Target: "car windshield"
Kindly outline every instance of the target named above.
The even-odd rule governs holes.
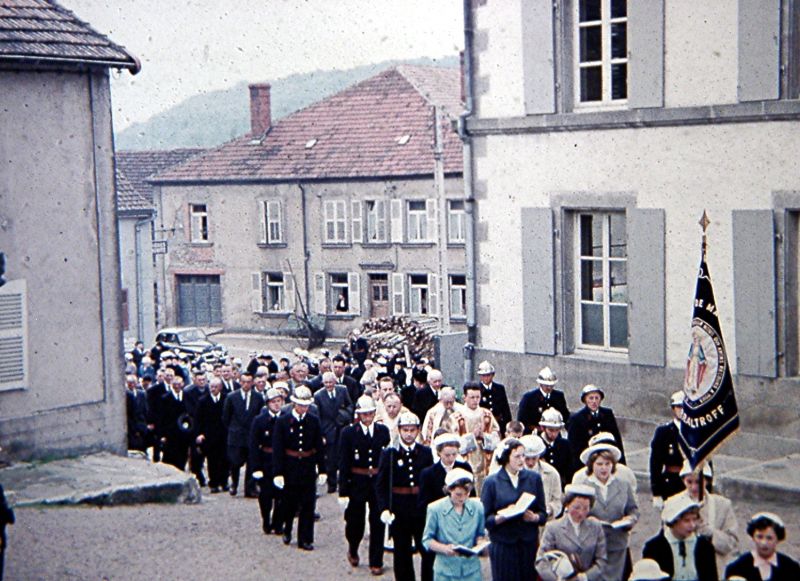
[[[189,342],[207,340],[205,333],[200,329],[188,329],[179,333],[179,338],[181,343],[185,343]]]

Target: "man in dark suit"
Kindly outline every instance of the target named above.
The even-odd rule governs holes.
[[[332,370],[335,375],[337,383],[341,384],[347,389],[351,402],[356,402],[363,392],[363,387],[352,377],[345,374],[345,372],[347,361],[343,355],[339,354],[332,358]]]
[[[557,470],[561,479],[562,490],[571,482],[575,473],[582,465],[576,464],[575,458],[568,440],[561,435],[561,431],[564,426],[563,418],[558,410],[550,408],[543,412],[539,425],[542,439],[545,444],[546,448],[541,458]]]
[[[249,438],[252,422],[264,406],[264,398],[252,389],[253,377],[248,373],[242,373],[240,380],[241,388],[226,396],[223,411],[223,421],[227,429],[227,449],[231,472],[231,478],[230,495],[235,496],[238,490],[240,470],[246,463],[245,478],[245,497],[252,498],[257,496],[254,490],[252,479],[253,467],[247,462],[249,455]]]
[[[416,371],[412,379],[414,389],[413,396],[410,407],[404,403],[416,416],[423,421],[428,411],[438,403],[438,395],[429,384],[427,380],[427,372],[423,371]],[[401,399],[403,395],[401,391]]]
[[[665,501],[662,513],[662,521],[666,524],[657,535],[646,542],[643,548],[643,557],[655,560],[663,571],[669,574],[670,578],[689,579],[696,579],[700,581],[719,581],[713,544],[707,537],[695,534],[698,524],[700,505],[686,495],[677,495]],[[676,571],[676,562],[680,569]]]
[[[319,415],[325,448],[325,457],[326,473],[328,477],[328,493],[336,492],[336,481],[339,459],[338,452],[339,436],[342,429],[352,423],[353,417],[353,404],[345,386],[337,383],[337,378],[333,371],[323,373],[323,388],[314,394],[314,401],[319,411]]]
[[[187,411],[195,421],[195,431],[193,437],[196,438],[196,424],[199,399],[208,393],[208,381],[205,371],[200,368],[195,368],[192,372],[193,383],[184,388],[184,397]],[[201,488],[206,485],[206,481],[203,471],[203,466],[205,461],[205,457],[201,447],[193,444],[190,449],[190,454],[189,463],[191,472],[194,474]]]
[[[556,376],[548,366],[539,371],[537,379],[538,387],[524,394],[520,402],[518,411],[517,418],[525,427],[525,434],[537,433],[542,414],[547,409],[553,408],[559,411],[564,419],[570,417],[564,392],[553,388],[558,381]]]
[[[308,412],[314,399],[308,386],[298,386],[294,395],[290,398],[294,406],[291,412],[280,415],[275,424],[273,435],[273,484],[283,492],[284,512],[286,522],[282,541],[287,545],[291,543],[293,521],[296,513],[298,516],[298,548],[309,551],[313,550],[314,532],[314,515],[316,499],[316,483],[323,485],[326,481],[323,448],[322,432],[319,419]]]
[[[262,529],[265,534],[284,534],[285,518],[281,510],[281,504],[280,490],[275,487],[273,480],[273,436],[276,422],[279,416],[284,402],[282,390],[273,387],[266,391],[266,405],[252,423],[250,435],[250,462],[254,469],[254,477],[260,481],[259,506],[262,519]]]
[[[415,574],[413,565],[412,538],[416,547],[422,547],[422,537],[425,521],[425,513],[420,510],[418,501],[422,471],[433,463],[432,451],[426,446],[416,443],[420,428],[420,420],[414,413],[403,412],[398,419],[400,438],[398,449],[388,447],[382,452],[376,486],[378,508],[382,522],[390,526],[394,544],[394,573],[396,581],[415,581]],[[428,577],[423,577],[423,581],[429,581]]]
[[[347,560],[355,568],[359,563],[358,549],[365,532],[366,507],[369,506],[370,538],[369,543],[369,565],[372,575],[380,575],[383,571],[383,550],[384,528],[376,502],[375,483],[378,470],[378,464],[382,451],[390,442],[390,432],[386,426],[375,423],[376,406],[372,397],[365,395],[358,400],[356,410],[358,422],[342,430],[340,440],[339,467],[339,503],[345,511],[345,535],[348,542]]]
[[[223,383],[223,392],[227,395],[238,389],[241,387],[240,382],[235,379],[234,374],[233,367],[230,363],[226,363],[221,366],[220,373]]]
[[[497,421],[501,432],[501,436],[505,437],[506,426],[512,419],[510,408],[505,387],[501,384],[493,381],[495,374],[495,368],[489,361],[484,361],[478,366],[477,373],[481,386],[481,397],[480,406],[490,410]]]
[[[136,375],[129,373],[126,377],[126,408],[128,440],[128,450],[146,451],[147,445],[148,429],[147,426],[147,404],[145,392],[139,388],[139,381]]]
[[[228,491],[227,430],[222,419],[225,395],[223,388],[223,383],[221,377],[213,377],[209,383],[208,393],[199,398],[196,413],[195,444],[201,448],[208,461],[209,488],[211,493],[218,493],[221,489]]]
[[[673,417],[671,421],[657,427],[650,445],[651,450],[649,462],[650,468],[650,479],[654,505],[658,506],[661,502],[685,489],[685,485],[679,475],[683,464],[684,458],[678,443],[680,414],[681,414],[684,395],[684,391],[678,391],[672,394],[670,401],[671,410]]]
[[[600,388],[592,384],[587,384],[581,392],[581,401],[586,405],[571,415],[567,425],[568,438],[573,456],[573,465],[580,465],[579,454],[588,447],[589,438],[600,432],[609,432],[614,436],[617,446],[622,454],[619,462],[626,464],[622,439],[613,411],[609,408],[600,406],[605,392]]]
[[[147,423],[149,444],[153,446],[153,461],[158,463],[161,459],[161,443],[157,428],[160,415],[159,407],[161,402],[161,398],[169,392],[172,379],[174,378],[174,371],[165,368],[157,370],[156,377],[156,381],[146,390],[147,408]]]
[[[171,390],[161,398],[159,406],[159,420],[157,427],[163,452],[163,462],[174,466],[180,470],[184,470],[186,465],[193,427],[191,419],[187,412],[183,395],[184,382],[181,375],[175,375],[171,382]]]

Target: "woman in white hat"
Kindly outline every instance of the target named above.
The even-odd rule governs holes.
[[[800,564],[789,556],[777,551],[778,544],[785,539],[786,532],[783,520],[776,514],[769,512],[759,512],[751,517],[746,529],[747,534],[752,538],[754,547],[751,551],[745,553],[727,566],[725,570],[725,577],[732,580],[736,575],[747,581],[795,581],[800,579]]]
[[[632,469],[621,463],[616,463],[615,477],[629,484],[636,496],[638,488],[638,483],[635,474]],[[589,447],[593,446],[600,443],[607,443],[616,447],[616,442],[613,434],[606,432],[600,432],[592,437],[589,441]],[[581,469],[577,470],[572,478],[572,484],[585,484],[589,476],[583,466]]]
[[[594,384],[588,384],[581,390],[581,400],[584,404],[583,408],[573,413],[567,423],[568,429],[568,440],[577,460],[577,455],[588,447],[590,438],[600,432],[610,432],[615,438],[616,446],[621,454],[620,462],[625,463],[624,450],[621,435],[613,411],[609,408],[600,405],[605,396],[604,390]]]
[[[738,523],[730,500],[720,495],[711,492],[707,489],[703,491],[703,499],[700,498],[700,479],[698,473],[692,470],[687,460],[679,473],[686,489],[677,495],[682,495],[701,504],[697,528],[697,534],[709,538],[713,544],[717,557],[717,565],[720,570],[727,559],[737,552],[739,547],[738,530]],[[705,482],[709,484],[713,475],[709,464],[704,464],[702,469]]]
[[[536,569],[543,581],[555,581],[563,576],[576,575],[568,578],[578,581],[597,581],[605,579],[603,572],[607,557],[605,535],[600,524],[595,520],[587,518],[595,501],[596,490],[587,485],[570,485],[565,486],[564,512],[561,518],[546,524],[536,559]],[[558,561],[560,556],[562,560],[564,555],[568,560],[568,564],[572,566],[571,573],[567,564]]]
[[[581,452],[580,459],[585,464],[588,476],[586,484],[592,487],[596,493],[594,505],[590,514],[602,522],[606,539],[607,563],[604,569],[603,581],[620,581],[623,577],[626,561],[629,557],[628,550],[630,529],[638,522],[639,513],[635,495],[629,485],[615,476],[616,466],[621,454],[616,446],[606,443],[598,443]]]
[[[433,580],[438,581],[478,581],[482,580],[480,559],[478,558],[479,550],[475,555],[461,549],[471,549],[485,540],[485,529],[484,508],[480,501],[469,497],[472,488],[473,474],[461,468],[454,468],[445,475],[444,490],[446,496],[428,505],[422,541],[427,550],[436,554],[433,569]]]
[[[554,518],[560,515],[562,507],[562,490],[560,477],[556,469],[540,458],[546,448],[542,439],[537,435],[530,434],[519,438],[524,447],[524,456],[526,469],[539,473],[542,479],[545,492],[545,502],[548,519]]]
[[[657,562],[651,559],[642,559],[635,564],[634,564],[629,581],[665,581],[670,579],[670,575],[661,570]]]

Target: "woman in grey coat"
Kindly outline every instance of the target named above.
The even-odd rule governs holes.
[[[605,579],[603,571],[606,564],[606,543],[602,525],[595,520],[587,519],[594,501],[595,491],[590,485],[566,485],[563,516],[546,524],[536,559],[536,569],[543,581],[556,581],[563,576],[569,576],[570,569],[578,574],[573,578],[579,581],[597,581]],[[559,563],[554,557],[558,552],[565,553],[569,563]],[[560,571],[563,566],[567,566],[567,571]]]
[[[628,556],[629,534],[639,517],[639,511],[633,491],[628,484],[615,477],[616,465],[621,455],[620,450],[611,444],[601,443],[589,447],[581,453],[580,458],[586,467],[588,477],[586,483],[594,488],[596,493],[591,515],[602,523],[606,538],[607,562],[603,577],[604,581],[622,581]]]

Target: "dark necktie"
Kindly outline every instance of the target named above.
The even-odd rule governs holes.
[[[684,540],[680,540],[679,543],[679,555],[682,559],[682,562],[683,566],[686,566],[686,560],[687,554],[686,549],[686,545]]]

